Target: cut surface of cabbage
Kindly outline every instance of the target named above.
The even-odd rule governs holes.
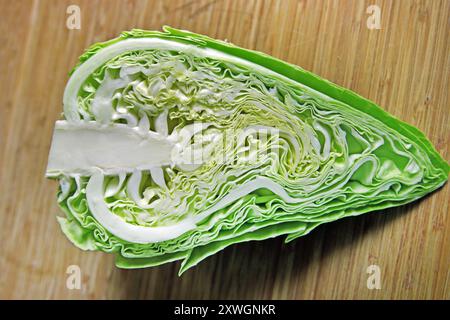
[[[417,129],[392,117],[370,101],[302,69],[266,55],[186,31],[165,28],[163,32],[136,30],[123,33],[119,38],[92,46],[82,57],[70,77],[64,93],[64,119],[56,121],[46,175],[59,180],[58,202],[67,215],[58,219],[64,232],[72,242],[80,248],[115,253],[118,267],[135,268],[152,266],[183,259],[180,273],[212,254],[234,243],[286,235],[289,241],[306,234],[319,225],[345,217],[408,203],[442,186],[447,180],[449,167],[422,133]]]

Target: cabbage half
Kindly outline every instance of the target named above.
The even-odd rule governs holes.
[[[64,119],[56,122],[46,176],[59,180],[58,202],[67,217],[58,219],[64,233],[78,248],[115,253],[117,267],[136,268],[153,266],[182,259],[180,274],[200,261],[233,243],[287,235],[286,242],[305,235],[322,223],[411,202],[442,186],[448,178],[449,167],[419,130],[394,118],[372,102],[302,69],[261,53],[248,50],[200,35],[166,27],[163,32],[136,30],[125,32],[118,38],[92,46],[80,59],[69,80],[64,95]]]

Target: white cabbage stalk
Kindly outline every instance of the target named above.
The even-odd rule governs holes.
[[[440,187],[447,180],[449,167],[419,130],[394,118],[369,101],[299,68],[266,55],[185,31],[165,28],[163,33],[138,30],[124,33],[117,39],[95,45],[80,58],[81,62],[72,73],[64,94],[64,119],[56,122],[46,176],[60,180],[58,200],[67,217],[58,219],[64,232],[79,248],[115,252],[117,266],[127,268],[145,267],[183,259],[180,273],[212,254],[233,243],[251,240],[259,240],[286,234],[289,241],[306,234],[322,223],[410,202]]]

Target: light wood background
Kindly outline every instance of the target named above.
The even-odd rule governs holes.
[[[412,205],[347,219],[319,227],[313,233],[285,246],[281,238],[235,245],[208,259],[178,278],[179,262],[150,269],[120,270],[113,266],[113,256],[98,252],[84,252],[71,245],[60,230],[55,217],[61,214],[56,202],[57,182],[44,179],[44,174],[54,121],[61,116],[63,91],[69,72],[84,49],[93,43],[117,36],[121,31],[133,28],[159,29],[165,24],[228,40],[241,46],[262,51],[303,67],[375,101],[397,117],[415,125],[425,132],[446,160],[450,160],[450,96],[450,1],[381,1],[377,0],[303,1],[236,0],[232,1],[62,1],[0,0],[0,247],[0,298],[39,299],[169,298],[332,299],[450,298],[450,248],[449,185]],[[83,273],[81,290],[66,289],[66,270],[69,265],[78,265]],[[66,29],[67,6],[75,3],[81,8],[81,30]],[[368,30],[366,9],[372,3],[381,7],[381,30]],[[368,290],[366,268],[372,264],[380,265],[382,289]]]

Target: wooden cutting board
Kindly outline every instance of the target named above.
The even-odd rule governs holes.
[[[450,242],[449,185],[422,200],[407,206],[373,213],[321,226],[311,234],[285,246],[281,238],[235,245],[208,259],[181,277],[177,276],[179,262],[144,270],[121,270],[113,266],[113,256],[98,252],[84,252],[74,247],[61,232],[55,217],[61,214],[55,199],[57,183],[43,178],[54,122],[61,117],[63,92],[70,70],[77,62],[77,58],[90,44],[117,36],[121,31],[136,28],[160,30],[164,24],[227,40],[244,47],[259,50],[298,65],[373,100],[391,113],[423,130],[446,160],[450,159],[450,1],[382,1],[378,0],[304,1],[239,1],[55,1],[16,1],[0,0],[0,98],[0,226],[1,236],[0,273],[0,298],[88,299],[119,298],[206,298],[305,299],[326,298],[361,299],[450,298]],[[70,265],[79,266],[82,280],[80,289],[67,289],[67,271]],[[69,4],[80,7],[80,29],[68,29],[67,24]],[[371,265],[379,266],[381,289],[369,289],[367,268]],[[381,9],[380,29],[368,29],[366,20],[375,13],[367,9],[373,3]]]

